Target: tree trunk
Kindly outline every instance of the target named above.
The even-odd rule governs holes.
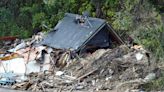
[[[98,18],[102,18],[103,16],[103,12],[102,12],[100,3],[99,2],[96,6],[96,17]]]

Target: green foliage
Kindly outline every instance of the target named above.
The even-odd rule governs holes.
[[[26,33],[28,33],[28,31],[21,31],[21,29],[14,21],[13,16],[11,11],[8,10],[10,9],[1,8],[0,11],[0,17],[1,15],[0,22],[0,30],[1,28],[0,32],[1,34],[0,35],[3,36],[15,36],[26,37],[30,36]]]
[[[155,91],[159,91],[164,90],[164,74],[162,71],[161,77],[157,79],[151,81],[147,83],[142,85],[142,89],[148,92],[153,91],[151,92]]]
[[[148,27],[143,29],[143,31],[142,29],[140,33],[139,31],[138,38],[138,43],[139,43],[145,46],[149,51],[154,52],[154,57],[158,58],[162,58],[164,55],[164,48],[163,47],[160,38],[161,40],[160,34],[162,33],[163,29],[163,27],[155,26],[157,27],[152,28]]]
[[[45,15],[42,11],[41,13],[38,13],[34,14],[32,20],[33,18],[32,23],[33,27],[36,27],[40,26],[43,21],[44,17],[45,19]]]
[[[133,19],[132,21],[132,16],[129,12],[125,11],[123,12],[119,12],[115,13],[115,15],[113,17],[114,22],[112,23],[114,28],[118,30],[130,30],[131,26],[132,28]]]
[[[45,25],[49,28],[53,28],[57,23],[59,20],[63,18],[64,14],[64,13],[68,12],[82,14],[82,12],[86,10],[90,12],[91,16],[96,16],[95,10],[97,5],[99,5],[99,3],[101,3],[100,6],[104,12],[108,12],[108,15],[113,16],[114,12],[115,5],[116,1],[118,2],[119,0],[100,0],[102,1],[96,0],[9,0],[5,1],[3,0],[1,1],[0,2],[0,10],[1,15],[0,20],[1,20],[0,27],[1,28],[0,32],[1,32],[0,36],[13,35],[17,35],[18,31],[23,30],[26,32],[26,36],[30,36],[32,34],[32,30],[36,28],[43,27],[43,28],[46,32],[48,29],[44,28],[43,24],[44,25]],[[19,36],[23,37],[22,35]]]
[[[123,31],[131,35],[135,40],[135,42],[136,42],[143,45],[145,48],[155,54],[154,55],[154,56],[159,59],[164,57],[164,47],[162,43],[160,34],[164,31],[164,29],[162,21],[161,16],[156,10],[148,1],[149,0],[134,0],[132,3],[131,0],[127,0],[124,2],[124,6],[126,6],[118,12],[115,13],[112,19],[113,19],[113,23],[112,24],[115,29],[119,30],[119,32]]]

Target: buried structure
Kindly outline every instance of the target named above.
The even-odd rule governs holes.
[[[42,44],[45,45],[58,49],[68,49],[72,50],[76,52],[84,52],[88,50],[100,48],[105,48],[112,47],[113,44],[114,46],[114,43],[119,44],[124,44],[124,42],[122,40],[116,33],[112,28],[105,20],[97,18],[91,18],[84,14],[82,15],[83,16],[74,14],[66,13],[64,18],[57,24],[53,31],[49,32],[47,37],[43,40]]]
[[[106,92],[109,92],[109,90],[119,90],[111,92],[125,92],[121,90],[140,88],[139,87],[140,85],[146,83],[150,80],[155,78],[156,74],[150,71],[152,68],[148,66],[151,64],[145,50],[140,46],[132,47],[128,49],[126,45],[122,45],[112,49],[100,49],[90,54],[90,53],[83,57],[77,55],[72,59],[71,51],[79,53],[84,52],[91,49],[105,48],[109,48],[116,44],[125,44],[118,35],[113,30],[110,25],[107,24],[105,20],[96,18],[91,18],[83,15],[83,16],[72,14],[66,14],[63,20],[57,24],[54,30],[49,33],[45,39],[44,37],[44,33],[40,33],[27,40],[21,41],[14,40],[14,43],[11,43],[10,48],[6,49],[7,50],[0,54],[0,87],[5,87],[14,89],[19,90],[26,90],[36,92],[54,92],[55,90],[60,91],[77,91],[81,90],[87,92],[106,90]],[[149,76],[153,76],[150,79]]]

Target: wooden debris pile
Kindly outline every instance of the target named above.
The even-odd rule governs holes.
[[[139,85],[140,85],[147,82],[152,79],[157,78],[157,73],[153,72],[155,68],[147,55],[147,52],[141,49],[135,48],[130,49],[125,46],[121,46],[113,49],[101,50],[99,50],[88,56],[84,58],[81,58],[71,59],[69,51],[59,50],[54,51],[51,55],[52,61],[53,61],[52,66],[48,71],[46,71],[35,73],[30,73],[28,76],[27,80],[21,83],[18,83],[12,86],[13,89],[21,90],[38,91],[44,91],[42,92],[55,90],[66,91],[75,91],[79,90],[86,91],[90,90],[94,91],[107,90],[105,91],[115,90],[119,92],[123,92],[128,89],[130,90],[134,89],[138,89]],[[150,77],[149,75],[154,75],[154,77],[152,76]],[[140,53],[139,55],[138,57],[138,53]]]

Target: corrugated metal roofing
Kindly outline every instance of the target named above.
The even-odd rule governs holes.
[[[89,28],[85,26],[83,26],[79,24],[75,23],[75,20],[77,15],[75,14],[71,14],[67,13],[63,19],[59,22],[55,28],[56,29],[57,29],[56,31],[52,31],[48,33],[47,37],[44,39],[42,44],[55,48],[60,49],[68,49],[77,50],[79,49],[87,43],[92,37],[104,27],[106,23],[105,20],[96,18],[89,18],[89,21],[92,25],[92,27],[89,27]]]

